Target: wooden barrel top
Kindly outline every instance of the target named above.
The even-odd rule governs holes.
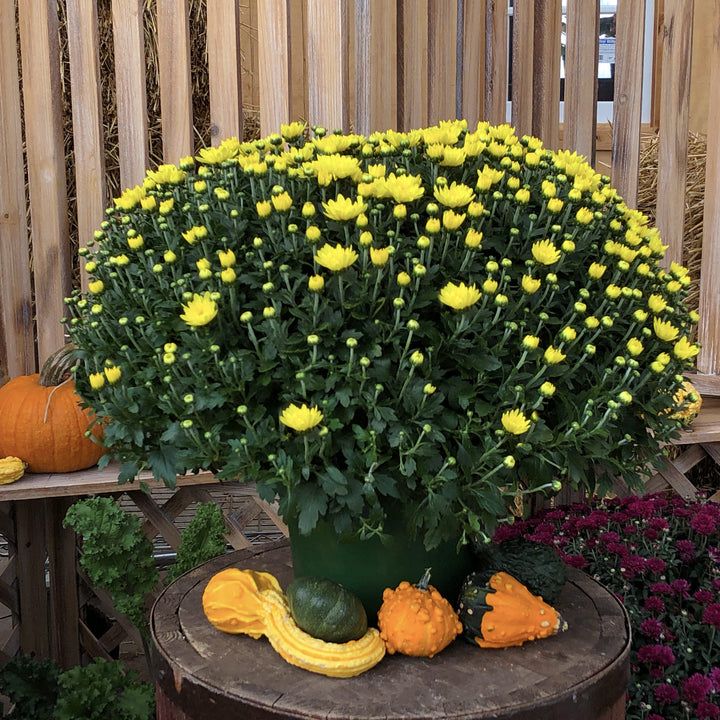
[[[570,625],[565,633],[516,648],[485,650],[459,639],[433,659],[386,656],[378,666],[352,679],[331,678],[300,669],[283,661],[266,640],[222,633],[209,624],[201,608],[201,595],[211,575],[229,566],[272,572],[284,588],[293,579],[288,542],[284,541],[223,555],[182,576],[160,594],[150,614],[157,688],[181,711],[178,716],[192,720],[211,717],[241,717],[248,720],[272,718],[397,719],[431,720],[437,718],[539,720],[615,717],[611,709],[622,705],[629,678],[630,623],[623,607],[613,594],[582,572],[571,569],[569,581],[555,605]]]

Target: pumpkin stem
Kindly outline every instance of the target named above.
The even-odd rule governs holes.
[[[52,397],[57,390],[63,385],[72,380],[69,376],[67,379],[60,383],[55,385],[48,395],[44,415],[43,420],[43,424],[46,424],[48,420],[48,414],[51,401]]]
[[[431,568],[426,568],[424,573],[421,579],[416,585],[417,588],[424,591],[428,591],[431,574]]]
[[[73,343],[68,343],[49,356],[43,365],[38,382],[42,386],[48,387],[53,386],[59,386],[63,384],[72,377],[71,370],[76,363],[74,353],[77,348]]]

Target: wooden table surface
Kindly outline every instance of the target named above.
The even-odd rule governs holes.
[[[224,555],[182,576],[159,596],[151,614],[156,677],[160,695],[173,709],[157,717],[196,720],[212,716],[232,718],[315,718],[352,719],[511,718],[515,720],[569,720],[624,717],[625,689],[629,680],[629,623],[624,608],[614,596],[584,573],[571,569],[570,579],[556,605],[569,625],[569,630],[554,637],[503,650],[484,650],[459,639],[433,659],[388,656],[376,667],[352,679],[330,678],[289,665],[273,650],[267,640],[222,633],[209,624],[202,611],[201,595],[211,575],[228,566],[248,567],[273,573],[285,588],[292,578],[289,548],[285,540],[271,546]]]

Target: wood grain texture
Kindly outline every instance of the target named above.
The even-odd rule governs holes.
[[[485,652],[459,639],[434,659],[388,656],[374,669],[350,679],[329,678],[301,670],[284,662],[266,640],[221,633],[209,624],[203,614],[200,597],[210,576],[229,566],[272,572],[285,588],[293,577],[288,545],[283,542],[233,553],[200,566],[166,588],[158,597],[151,619],[159,686],[176,708],[193,720],[199,720],[210,702],[218,713],[230,717],[248,714],[254,718],[324,717],[341,718],[484,718],[522,720],[606,720],[624,698],[629,672],[629,622],[620,601],[586,575],[571,568],[570,579],[556,604],[570,628],[565,633],[518,648],[508,648],[500,652]]]
[[[398,77],[399,87],[399,127],[405,131],[426,126],[428,122],[428,22],[428,0],[400,0],[400,10],[399,73]]]
[[[241,63],[240,32],[240,17],[238,0],[209,0],[207,6],[207,37],[211,130],[212,144],[216,146],[225,139],[232,137],[242,138],[243,132]]]
[[[697,359],[697,367],[700,372],[715,375],[720,374],[720,173],[720,94],[717,90],[720,79],[720,5],[716,4],[714,16],[714,32],[711,53],[707,59],[710,69],[710,84],[716,91],[710,94],[705,185],[705,200],[703,220],[702,259],[701,263],[698,338],[702,346]]]
[[[535,5],[534,61],[533,68],[533,129],[532,134],[542,139],[546,147],[554,150],[559,148],[560,63],[561,0],[536,0]]]
[[[499,0],[487,0],[486,5],[486,70],[485,101],[486,119],[493,124],[503,124],[506,120],[508,75],[507,70],[508,44],[508,25],[507,4]]]
[[[112,0],[112,10],[118,134],[120,165],[120,180],[122,189],[131,188],[142,183],[149,164],[148,120],[147,113],[144,35],[142,11],[143,0]]]
[[[189,0],[156,0],[158,57],[162,122],[163,158],[166,163],[176,164],[182,158],[194,153],[190,42],[190,35],[188,14]]]
[[[479,121],[485,120],[485,57],[486,35],[486,16],[484,0],[464,0],[463,5],[462,30],[462,71],[461,88],[462,92],[461,117],[467,120],[469,129],[473,129]]]
[[[66,313],[64,301],[71,291],[71,268],[65,171],[65,154],[62,121],[62,98],[57,8],[55,3],[47,0],[27,0],[19,4],[18,9],[23,80],[23,104],[31,216],[34,282],[38,361],[41,365],[49,355],[64,344],[64,329],[60,321]]]
[[[351,61],[349,50],[349,0],[310,0],[307,9],[307,41],[309,122],[314,125],[320,125],[331,131],[341,129],[345,132],[349,131],[349,122],[350,118],[348,105],[349,89],[349,65]]]
[[[613,117],[613,144],[612,183],[629,207],[637,207],[641,127],[643,62],[644,54],[645,0],[619,0],[618,5],[616,25],[617,30]]]
[[[599,34],[599,0],[569,0],[567,7],[567,32],[565,74],[564,115],[564,147],[580,154],[594,167],[595,162],[598,44],[596,39]]]
[[[290,23],[290,9],[288,0],[267,0],[257,5],[258,59],[259,100],[260,108],[260,127],[261,137],[280,130],[280,124],[291,122],[290,103],[291,92],[289,59],[290,55],[289,31]]]
[[[429,0],[427,20],[428,30],[428,124],[434,124],[442,121],[455,119],[458,113],[456,104],[457,96],[456,74],[457,66],[456,43],[447,41],[457,35],[457,3],[446,0]]]
[[[515,0],[513,17],[512,52],[513,81],[512,86],[512,124],[520,135],[532,135],[533,99],[533,74],[532,69],[534,61],[534,0]]]
[[[99,61],[98,17],[96,3],[91,0],[69,0],[66,6],[68,43],[72,105],[73,138],[79,246],[86,247],[103,220],[107,202],[105,188],[105,149],[103,137],[103,121],[101,105],[101,83]],[[87,290],[88,276],[83,267],[81,274],[81,287]]]
[[[2,272],[0,279],[0,385],[12,377],[36,372],[34,341],[35,332],[32,314],[32,297],[31,276],[26,218],[25,180],[23,150],[22,123],[15,23],[15,2],[0,3],[0,136],[2,140],[0,144],[0,265]]]
[[[662,262],[666,268],[674,261],[682,264],[685,205],[685,194],[682,190],[686,187],[689,107],[689,92],[692,39],[693,0],[665,0],[662,46],[663,50],[662,71],[662,82],[660,91],[658,157],[658,172],[656,222],[664,244],[668,246]]]
[[[377,131],[381,132],[398,127],[398,74],[395,70],[398,63],[397,43],[398,27],[397,6],[384,0],[356,0],[354,7],[355,51],[355,132],[366,135]]]

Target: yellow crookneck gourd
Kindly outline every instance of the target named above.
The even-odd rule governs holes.
[[[204,613],[212,625],[225,632],[250,635],[255,638],[266,636],[273,648],[288,662],[309,671],[333,677],[352,677],[373,668],[385,655],[385,646],[377,629],[371,628],[359,639],[343,643],[330,643],[311,636],[299,628],[293,619],[285,596],[275,577],[265,572],[228,568],[213,576],[206,587],[202,599]]]
[[[25,472],[26,464],[19,458],[12,456],[8,456],[0,459],[0,485],[9,484],[21,478]]]

